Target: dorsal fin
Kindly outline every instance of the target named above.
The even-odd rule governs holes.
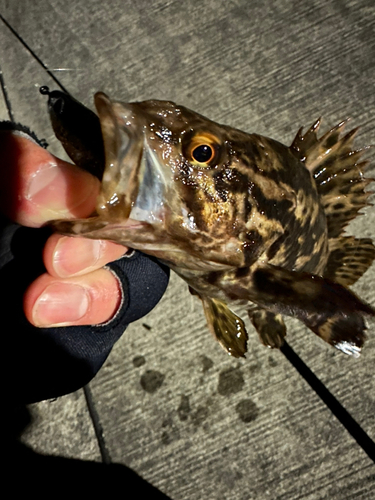
[[[321,117],[307,130],[306,134],[302,134],[303,128],[300,128],[290,148],[295,155],[302,161],[303,161],[310,172],[314,172],[316,168],[323,163],[329,154],[332,159],[333,149],[337,149],[337,145],[345,126],[349,119],[344,120],[330,130],[319,139],[318,140],[317,133],[321,124]],[[346,148],[341,148],[341,153],[350,151],[351,147],[349,143]],[[353,139],[357,130],[357,128],[350,133]]]
[[[353,150],[353,142],[358,129],[353,129],[345,135],[341,135],[348,120],[343,121],[330,130],[319,139],[316,133],[320,125],[320,119],[318,119],[303,136],[302,129],[299,130],[290,148],[294,155],[305,164],[306,168],[311,172],[315,180],[318,192],[327,218],[328,230],[328,235],[330,239],[339,237],[349,222],[357,216],[360,209],[368,205],[367,199],[371,193],[370,191],[365,192],[365,188],[373,179],[365,179],[364,174],[368,161],[359,161],[362,155],[369,147],[357,150]]]

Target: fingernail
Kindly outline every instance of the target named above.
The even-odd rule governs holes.
[[[68,164],[60,165],[51,162],[50,166],[45,165],[36,172],[32,176],[27,189],[26,199],[38,207],[47,208],[51,212],[57,212],[60,217],[62,212],[72,211],[84,203],[90,197],[95,193],[97,179]]]
[[[69,237],[61,237],[56,247],[53,256],[53,267],[57,275],[62,277],[71,276],[85,272],[88,272],[98,261],[102,253],[103,243],[99,240],[79,239],[79,251],[77,251],[77,240]],[[74,251],[74,258],[71,257]]]
[[[79,285],[70,283],[54,283],[46,287],[35,303],[32,312],[33,323],[40,327],[59,326],[68,325],[75,322],[83,317],[88,310],[90,302],[89,294],[86,289]]]
[[[58,196],[58,190],[62,183],[64,183],[64,176],[60,169],[56,166],[50,166],[52,167],[43,168],[39,170],[33,175],[29,184],[26,197],[30,201],[39,206],[46,205],[46,204],[52,209],[59,209],[63,208],[62,203],[61,196]]]

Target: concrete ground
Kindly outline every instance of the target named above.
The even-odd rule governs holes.
[[[46,401],[28,407],[32,422],[23,430],[19,446],[28,451],[25,463],[15,463],[21,483],[25,467],[35,466],[37,471],[29,490],[42,492],[46,480],[53,478],[56,492],[80,487],[91,494],[104,485],[109,493],[114,486],[120,496],[135,498],[130,492],[133,484],[139,485],[131,470],[174,500],[201,499],[260,500],[375,499],[374,463],[280,352],[263,348],[251,327],[248,358],[239,360],[228,357],[209,335],[200,305],[189,296],[186,285],[174,275],[162,302],[146,317],[129,327],[90,386],[52,402]],[[262,134],[289,144],[300,126],[308,126],[321,115],[327,128],[350,115],[353,126],[362,125],[357,145],[375,143],[375,9],[371,0],[252,1],[240,0],[167,1],[91,0],[26,0],[19,2],[0,0],[0,13],[77,99],[92,107],[93,92],[101,89],[118,100],[129,101],[153,98],[175,100],[219,122]],[[352,359],[324,344],[296,321],[289,321],[288,342],[362,427],[375,440],[375,323],[370,323],[368,341],[359,359]],[[0,22],[0,64],[15,119],[30,126],[41,137],[45,137],[56,154],[62,153],[50,131],[44,98],[37,93],[40,85],[56,86],[47,74],[4,24]],[[375,236],[375,210],[371,208],[349,228],[358,236]],[[374,265],[354,288],[362,298],[375,306]],[[0,119],[7,119],[5,103],[0,99]],[[151,384],[158,373],[159,387]],[[146,498],[158,497],[156,490]]]

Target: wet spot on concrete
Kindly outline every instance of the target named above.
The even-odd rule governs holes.
[[[188,417],[191,410],[190,408],[189,397],[185,395],[181,395],[181,399],[180,404],[177,410],[177,413],[180,420],[183,421],[187,420]]]
[[[252,376],[261,369],[261,365],[257,362],[252,362],[254,363],[251,363],[247,366],[246,367],[250,375],[251,376]]]
[[[133,357],[133,363],[134,367],[139,367],[145,364],[146,362],[144,356],[140,355]]]
[[[172,438],[171,437],[167,431],[163,431],[162,435],[161,436],[161,440],[163,445],[167,445],[171,443],[172,442]]]
[[[254,421],[257,417],[259,413],[259,409],[253,401],[249,399],[244,399],[237,404],[235,409],[239,417],[244,423],[248,423]]]
[[[207,407],[206,407],[200,406],[202,407],[198,407],[196,411],[192,414],[191,418],[193,423],[196,427],[198,427],[208,418],[209,412]]]
[[[219,395],[227,396],[231,394],[236,393],[242,390],[244,384],[244,380],[241,371],[237,368],[230,368],[221,372],[219,376],[218,391]]]
[[[223,482],[226,486],[228,490],[233,490],[236,485],[236,482],[242,479],[243,475],[238,469],[234,471],[228,468],[229,469],[226,469],[221,472],[220,481]]]
[[[203,372],[205,372],[209,370],[214,364],[212,360],[208,357],[204,355],[201,355],[200,358],[201,361],[203,366]]]
[[[268,363],[270,367],[274,367],[278,365],[278,363],[276,359],[272,356],[270,355],[268,359]]]
[[[153,393],[157,391],[162,385],[164,381],[165,375],[157,371],[153,370],[147,370],[142,376],[140,380],[140,384],[145,391],[149,393]]]
[[[170,427],[173,425],[173,420],[171,416],[168,416],[163,420],[162,425],[163,428]]]
[[[162,423],[162,428],[161,441],[163,445],[167,445],[174,441],[179,439],[180,438],[180,434],[178,428],[174,425],[173,420],[171,417],[167,417]]]

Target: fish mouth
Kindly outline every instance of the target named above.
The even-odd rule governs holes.
[[[63,92],[42,87],[40,91],[48,96],[48,106],[51,122],[56,136],[60,141],[68,155],[76,165],[96,176],[101,182],[101,188],[96,205],[96,213],[104,220],[115,223],[121,222],[135,228],[135,222],[146,224],[161,224],[165,217],[166,182],[165,173],[156,153],[148,143],[146,137],[144,116],[135,103],[127,104],[112,101],[104,92],[97,92],[94,97],[97,114],[87,108],[71,96]],[[128,218],[131,222],[127,223]]]
[[[126,219],[126,227],[135,227],[144,224],[161,224],[165,218],[165,202],[166,181],[164,172],[156,153],[148,143],[141,123],[142,117],[138,116],[132,104],[127,105],[111,101],[108,96],[99,91],[95,96],[95,103],[101,126],[105,155],[105,166],[100,193],[97,200],[97,212],[108,220],[122,221],[122,228]]]

